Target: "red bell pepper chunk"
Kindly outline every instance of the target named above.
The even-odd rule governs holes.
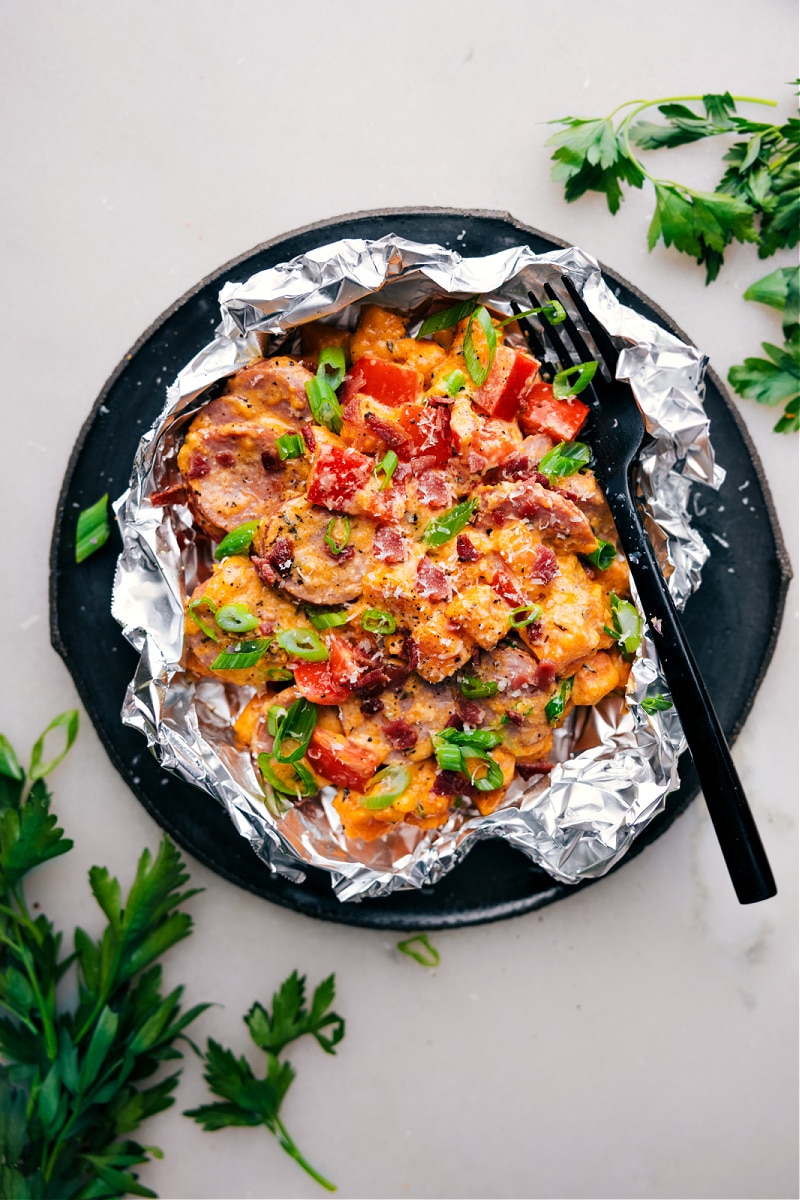
[[[292,664],[295,686],[305,698],[313,703],[321,705],[337,705],[350,698],[350,690],[334,679],[330,661],[316,662],[302,662]]]
[[[540,364],[532,356],[505,346],[498,346],[492,367],[486,380],[473,396],[473,403],[492,417],[510,421],[515,417],[532,383]]]
[[[404,406],[398,422],[409,441],[402,449],[397,450],[400,461],[410,461],[415,458],[431,456],[436,461],[430,465],[443,465],[449,461],[452,453],[450,427],[450,416],[448,406],[440,405],[409,404]]]
[[[306,755],[314,770],[336,786],[363,792],[377,770],[378,764],[377,756],[365,746],[317,726],[314,730]]]
[[[521,428],[527,433],[543,433],[558,441],[573,441],[584,424],[590,409],[577,398],[559,400],[554,397],[551,383],[539,382],[530,389],[523,400],[519,417]]]
[[[364,487],[369,479],[374,465],[370,458],[350,448],[344,448],[323,443],[319,446],[314,458],[307,486],[307,495],[310,502],[337,511],[344,511],[358,490]]]
[[[355,395],[362,393],[385,405],[394,407],[415,401],[420,393],[420,377],[414,368],[368,356],[362,356],[354,364],[344,381],[340,395],[340,401],[344,406]]]

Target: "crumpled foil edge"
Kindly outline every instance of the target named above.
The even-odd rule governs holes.
[[[671,570],[668,584],[679,607],[698,586],[708,550],[689,520],[689,491],[694,481],[718,488],[725,474],[715,463],[703,407],[705,355],[617,301],[593,259],[575,246],[539,256],[524,245],[481,258],[465,258],[443,247],[417,244],[391,234],[375,241],[345,240],[315,250],[220,290],[221,322],[212,341],[187,364],[169,388],[161,415],[139,443],[128,490],[114,504],[123,541],[113,588],[112,613],[141,657],[122,709],[122,722],[141,731],[163,767],[204,789],[225,807],[236,829],[271,870],[300,883],[307,865],[328,870],[336,896],[343,901],[387,895],[395,889],[433,885],[483,837],[502,837],[564,884],[602,876],[624,855],[636,835],[663,809],[666,795],[678,787],[677,761],[686,744],[675,709],[648,714],[641,705],[646,697],[668,692],[649,636],[633,664],[624,705],[611,696],[583,715],[583,728],[576,730],[577,715],[556,734],[553,772],[525,785],[517,780],[500,808],[485,818],[459,810],[437,831],[401,825],[377,842],[358,845],[346,841],[328,788],[320,799],[279,812],[265,799],[248,754],[235,745],[230,727],[249,696],[212,678],[197,682],[181,673],[185,582],[194,531],[188,508],[154,506],[149,498],[168,478],[182,430],[211,385],[263,353],[272,354],[298,324],[338,314],[377,292],[386,306],[410,307],[430,294],[478,295],[510,313],[512,301],[528,308],[527,291],[566,272],[611,335],[626,339],[616,374],[629,382],[644,414],[650,439],[640,458],[640,486],[650,517],[663,535]]]

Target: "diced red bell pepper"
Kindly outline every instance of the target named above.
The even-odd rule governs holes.
[[[319,445],[313,461],[307,484],[307,495],[310,502],[337,511],[343,511],[358,490],[365,486],[371,475],[373,464],[370,458],[350,448],[342,448],[324,443]]]
[[[556,441],[572,441],[581,429],[589,412],[589,408],[576,398],[558,400],[553,395],[552,384],[539,382],[530,389],[523,399],[519,416],[520,424],[525,433],[545,433]]]
[[[442,405],[407,404],[403,408],[398,422],[408,438],[408,444],[397,451],[400,461],[410,461],[415,458],[431,456],[435,461],[430,465],[442,466],[450,460],[452,449],[448,406]]]
[[[330,661],[316,662],[303,662],[293,664],[295,687],[307,699],[313,703],[321,705],[337,705],[350,698],[350,690],[334,680]]]
[[[314,770],[336,786],[363,792],[379,766],[377,756],[368,748],[345,737],[333,734],[317,726],[314,730],[306,755]]]
[[[473,396],[473,403],[490,416],[505,420],[513,420],[533,381],[540,363],[532,356],[505,346],[498,346],[490,372],[486,380]]]
[[[339,398],[342,405],[346,405],[353,396],[362,393],[381,403],[393,407],[413,402],[417,399],[421,389],[420,378],[415,368],[363,355],[354,364],[344,381]]]

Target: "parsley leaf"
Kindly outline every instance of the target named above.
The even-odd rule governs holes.
[[[564,183],[566,199],[571,202],[590,190],[604,193],[611,213],[617,213],[622,197],[621,181],[640,189],[646,176],[637,162],[627,152],[610,118],[589,120],[571,117],[566,117],[551,123],[566,125],[565,129],[549,138],[547,144],[558,147],[551,156],[556,165],[552,169],[552,179]]]
[[[266,1075],[258,1079],[247,1060],[209,1039],[206,1052],[204,1077],[212,1093],[221,1100],[188,1110],[184,1114],[195,1120],[208,1132],[231,1126],[264,1126],[277,1137],[280,1145],[308,1174],[330,1192],[336,1187],[312,1167],[299,1150],[280,1119],[279,1110],[296,1073],[289,1062],[278,1057],[286,1046],[309,1033],[327,1053],[333,1054],[345,1031],[344,1019],[330,1009],[336,993],[334,975],[329,976],[315,989],[310,1008],[305,1005],[306,978],[294,971],[273,995],[271,1011],[256,1001],[244,1018],[253,1043],[266,1053]]]
[[[58,716],[36,743],[26,776],[6,738],[0,736],[0,1052],[5,1060],[0,1066],[0,1194],[11,1197],[76,1198],[156,1195],[138,1182],[135,1168],[161,1152],[129,1138],[142,1121],[172,1104],[177,1071],[147,1086],[164,1062],[181,1057],[175,1043],[206,1005],[181,1012],[182,988],[162,995],[159,955],[191,931],[191,919],[176,909],[192,892],[178,892],[187,876],[177,851],[165,838],[154,861],[145,852],[127,898],[123,900],[119,883],[103,868],[92,867],[89,883],[109,923],[97,941],[78,928],[74,935],[76,954],[61,955],[62,936],[44,913],[32,918],[25,898],[24,879],[31,870],[72,848],[50,809],[51,797],[44,780],[76,737],[78,718],[74,711]],[[76,969],[77,1003],[67,1009],[56,988],[72,965]],[[45,736],[58,728],[66,732],[66,750],[43,764]]]
[[[707,137],[736,130],[739,126],[733,118],[736,105],[728,92],[720,95],[710,94],[702,98],[706,114],[700,115],[682,103],[669,103],[658,105],[658,111],[668,120],[668,124],[663,125],[642,121],[632,125],[630,132],[631,140],[643,149],[648,150],[684,145]]]
[[[753,284],[745,293],[745,298],[770,305],[783,313],[784,346],[780,347],[766,342],[761,344],[767,358],[747,357],[741,365],[732,366],[727,378],[738,394],[762,404],[772,406],[784,405],[784,413],[774,427],[776,432],[796,432],[800,427],[800,267],[779,269]]]

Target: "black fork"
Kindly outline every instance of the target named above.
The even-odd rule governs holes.
[[[563,278],[568,297],[545,285],[548,300],[558,300],[568,312],[563,324],[574,349],[570,350],[556,327],[542,320],[542,335],[526,324],[535,350],[541,354],[541,335],[550,344],[563,369],[596,358],[569,312],[570,303],[578,311],[601,356],[593,382],[582,395],[592,407],[590,442],[594,457],[593,470],[608,502],[673,700],[681,721],[720,847],[740,903],[754,903],[776,895],[777,888],[749,806],[724,735],[645,529],[635,497],[631,474],[645,435],[645,423],[630,387],[614,378],[618,353],[608,333],[588,308],[569,279]],[[531,294],[533,304],[540,308],[546,301]],[[600,377],[604,364],[611,380]]]

